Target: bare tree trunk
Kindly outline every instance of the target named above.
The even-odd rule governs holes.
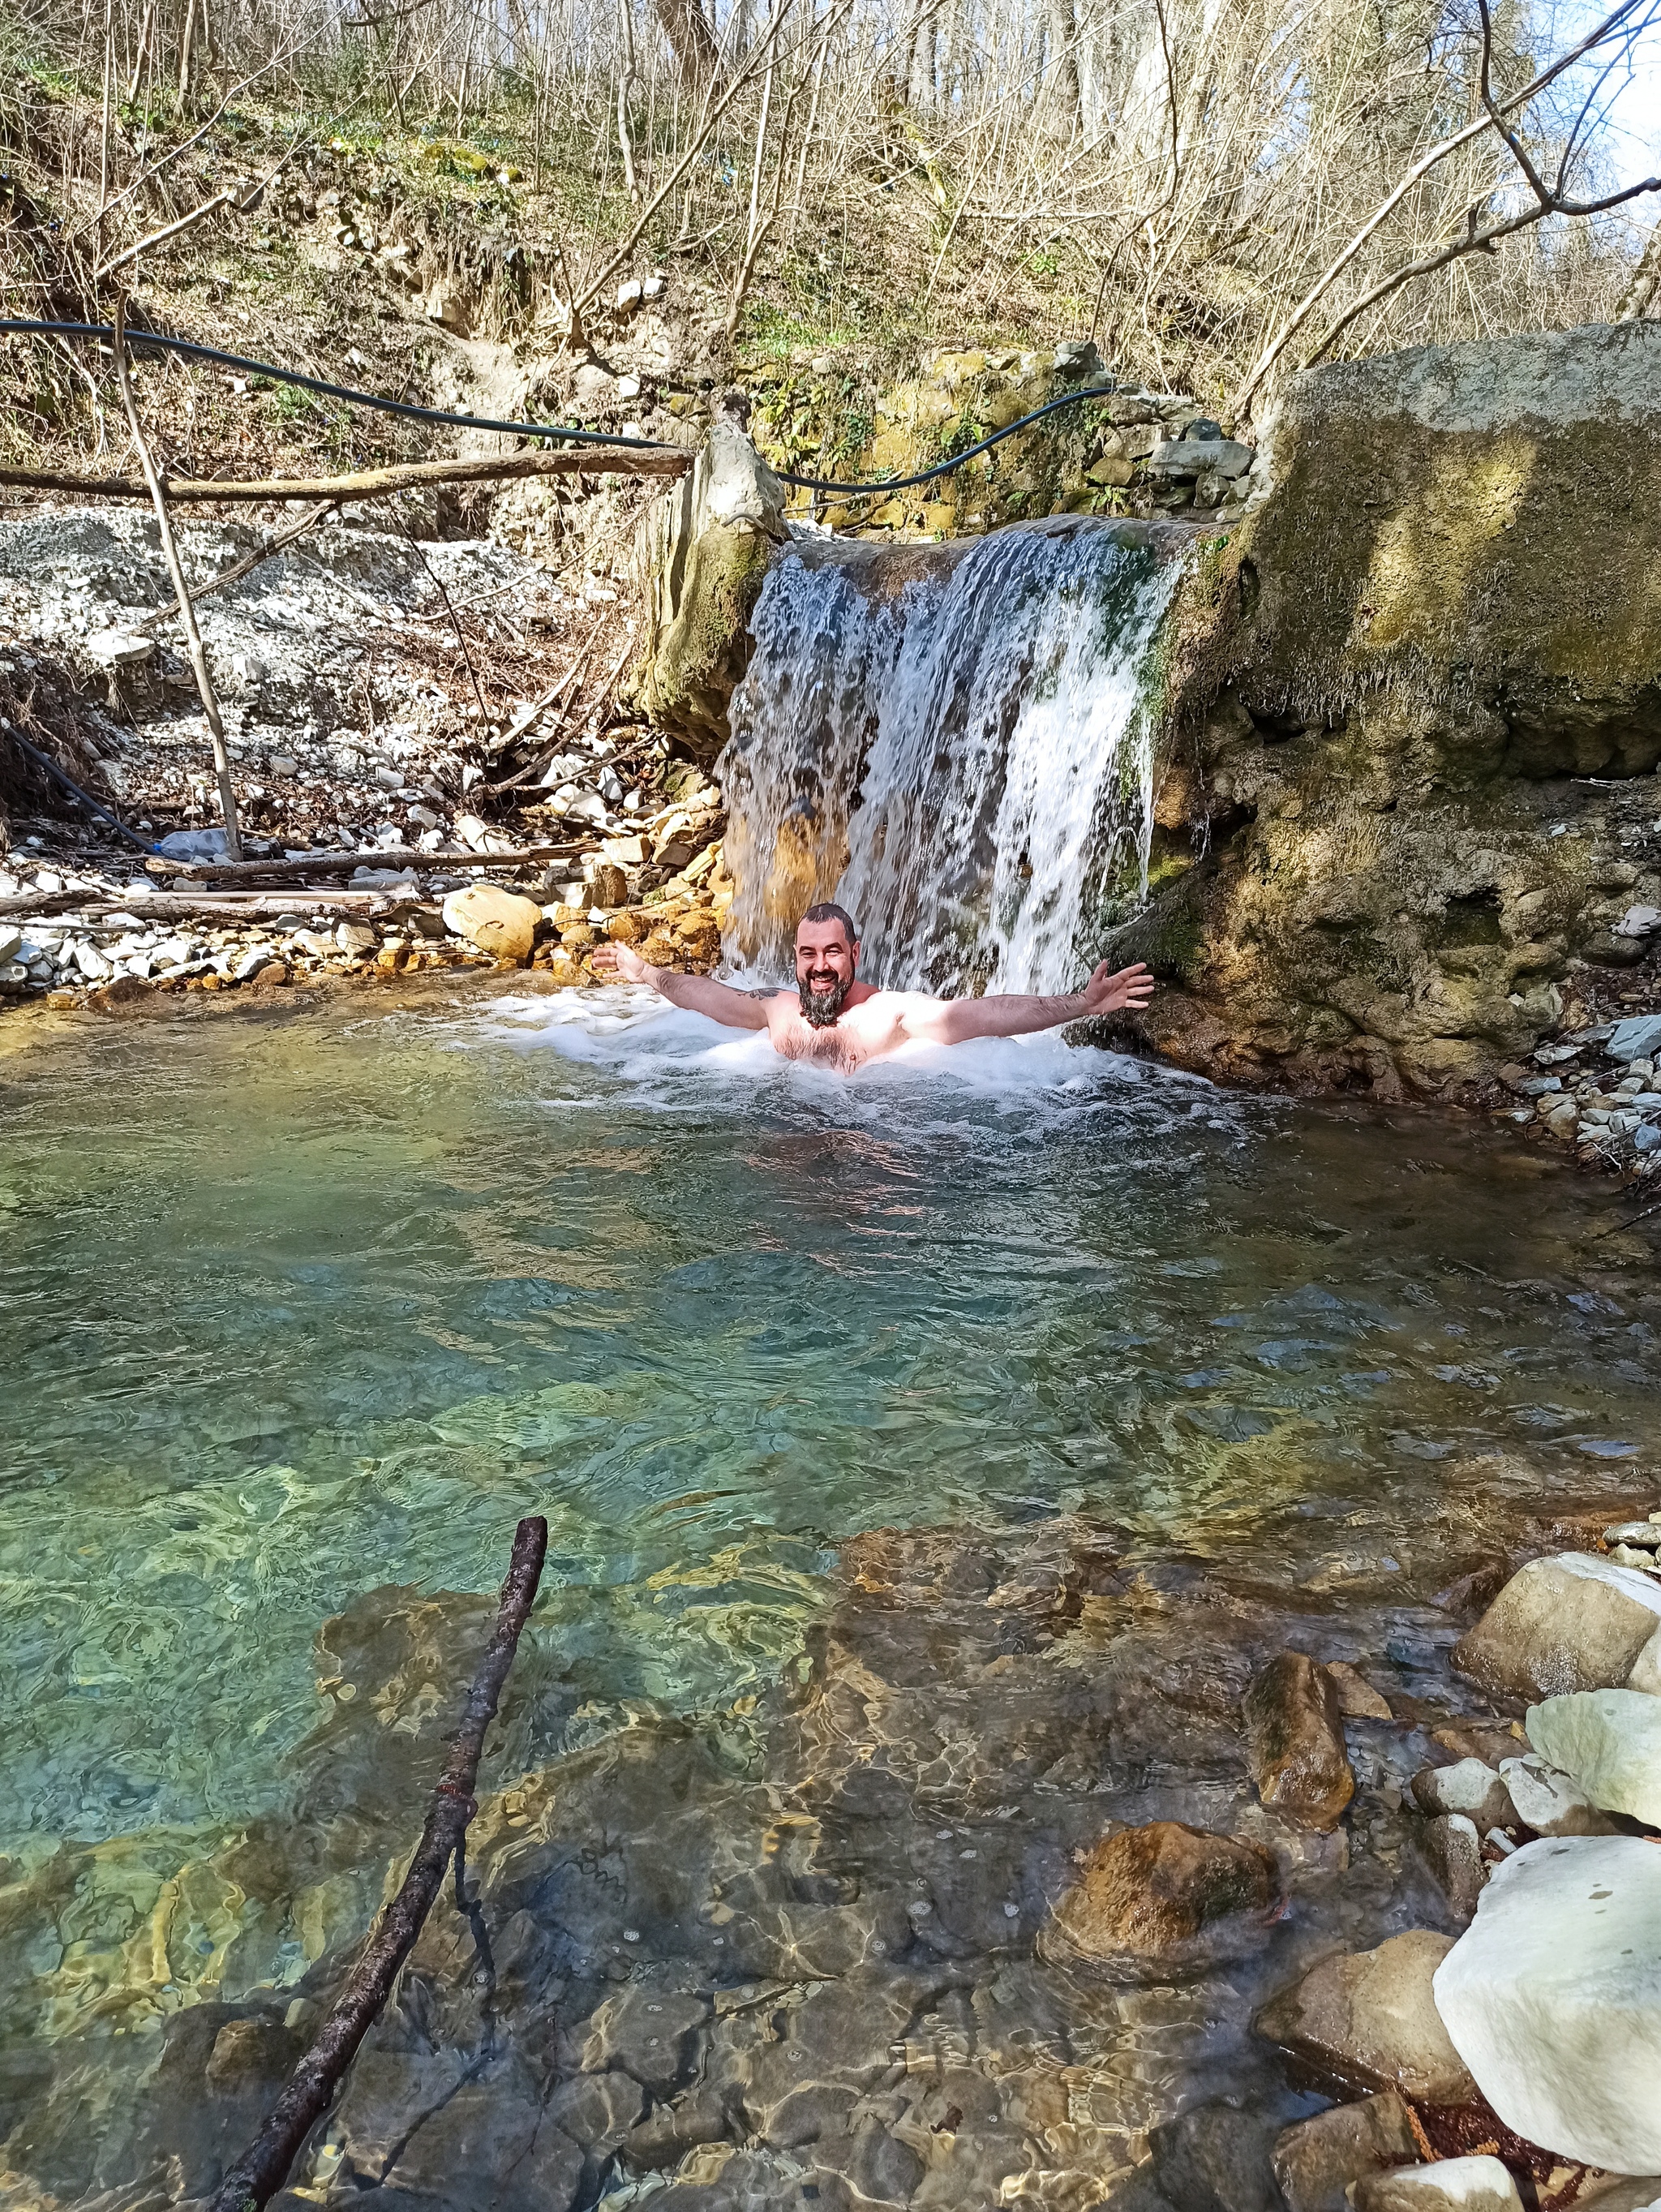
[[[774,68],[771,50],[765,74],[754,161],[745,248],[725,323],[725,332],[730,340],[734,334],[763,234],[761,220],[761,194],[767,137],[773,92]],[[781,146],[780,164],[785,156]]]
[[[623,66],[619,79],[616,104],[618,136],[627,189],[632,204],[638,207],[642,198],[636,176],[628,117],[628,105],[636,80],[632,0],[620,0],[620,21],[621,32]]]
[[[114,40],[112,0],[105,0],[103,33],[103,60],[98,218],[96,227],[96,258],[102,260],[105,225],[110,195],[114,64]]]
[[[932,112],[937,104],[936,40],[937,27],[937,12],[931,9],[922,15],[915,27],[909,71],[908,105],[914,114]]]
[[[181,111],[186,107],[190,94],[198,0],[188,0],[180,44],[178,98]]]
[[[698,0],[654,0],[655,9],[682,74],[698,82],[714,76],[718,62],[718,51],[713,31]]]
[[[155,23],[155,0],[146,0],[127,95],[130,103],[136,101],[143,77]]]
[[[1076,52],[1077,31],[1072,0],[1046,0],[1047,32],[1050,49],[1048,74],[1058,124],[1063,132],[1070,133],[1079,121],[1081,108],[1080,85]]]
[[[124,296],[118,295],[114,312],[113,354],[118,384],[155,512],[178,604],[179,617],[211,740],[227,855],[233,860],[241,858],[235,804],[222,719],[173,532],[163,489],[143,434],[131,389],[126,355]]]

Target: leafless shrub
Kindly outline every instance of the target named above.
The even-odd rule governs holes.
[[[97,304],[101,283],[187,234],[195,210],[179,118],[203,131],[230,112],[259,106],[270,136],[242,204],[272,189],[285,159],[281,126],[384,133],[434,158],[501,165],[548,233],[541,318],[581,343],[587,316],[620,274],[663,257],[683,257],[726,288],[729,332],[818,346],[906,344],[993,331],[1094,336],[1113,363],[1249,414],[1285,373],[1309,357],[1652,312],[1657,253],[1640,262],[1658,181],[1614,178],[1602,125],[1611,94],[1654,36],[1661,0],[1618,0],[1584,38],[1554,43],[1549,0],[22,0],[11,43],[30,62],[0,101],[0,135],[27,135],[55,168],[58,228],[45,239],[14,216],[8,276],[14,302]]]

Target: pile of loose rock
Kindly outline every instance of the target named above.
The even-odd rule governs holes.
[[[1510,1087],[1532,1106],[1506,1110],[1507,1117],[1524,1126],[1532,1120],[1554,1139],[1575,1145],[1587,1164],[1633,1167],[1647,1175],[1661,1169],[1661,1014],[1645,1013],[1574,1031],[1537,1047],[1533,1056],[1538,1073],[1516,1075]]]
[[[346,979],[372,981],[467,966],[535,968],[562,985],[594,980],[587,955],[606,938],[635,945],[657,966],[706,973],[719,957],[721,918],[730,891],[716,842],[690,849],[689,833],[658,844],[672,860],[691,849],[690,861],[640,895],[640,868],[598,859],[587,876],[536,869],[528,887],[363,866],[340,892],[317,886],[216,899],[198,890],[182,896],[122,871],[39,864],[0,869],[0,1004],[34,1000],[57,1008],[136,1003],[152,991],[227,991]]]

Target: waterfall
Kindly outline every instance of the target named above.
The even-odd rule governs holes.
[[[1064,517],[942,546],[890,547],[832,540],[797,541],[773,564],[754,616],[755,655],[731,705],[731,738],[720,766],[730,814],[725,854],[737,884],[727,950],[737,963],[788,969],[794,921],[814,900],[836,896],[861,925],[865,975],[894,988],[1021,991],[1071,988],[1088,969],[1102,929],[1145,892],[1152,816],[1154,692],[1161,626],[1176,586],[1186,532]]]

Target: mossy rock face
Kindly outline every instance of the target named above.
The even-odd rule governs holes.
[[[1009,347],[929,352],[912,379],[870,389],[853,373],[768,367],[749,378],[755,402],[752,427],[758,447],[772,466],[843,482],[874,483],[918,474],[1078,387],[1057,370],[1053,351]],[[978,535],[1007,522],[1068,513],[1149,516],[1193,501],[1192,488],[1156,487],[1141,466],[1152,444],[1202,410],[1191,396],[1121,392],[1105,386],[1072,408],[1059,410],[947,475],[882,497],[815,496],[803,489],[791,493],[791,512],[813,513],[841,535],[945,538]]]
[[[1189,1064],[1257,1080],[1473,1098],[1592,994],[1610,996],[1609,969],[1640,950],[1613,927],[1629,905],[1661,903],[1661,812],[1645,783],[1661,747],[1661,328],[1634,325],[1411,352],[1299,377],[1267,430],[1273,487],[1253,514],[1201,546],[1175,623],[1160,836],[1173,848],[1186,836],[1193,866],[1167,878],[1119,943],[1149,957],[1168,980],[1143,1034]]]
[[[1491,702],[1506,723],[1500,753],[1472,764],[1502,775],[1640,774],[1661,758],[1661,327],[1636,322],[1547,336],[1432,348],[1314,371],[1295,380],[1266,433],[1275,492],[1250,526],[1247,557],[1260,586],[1246,638],[1254,695],[1308,720],[1347,708],[1368,690],[1386,684],[1433,703]]]

